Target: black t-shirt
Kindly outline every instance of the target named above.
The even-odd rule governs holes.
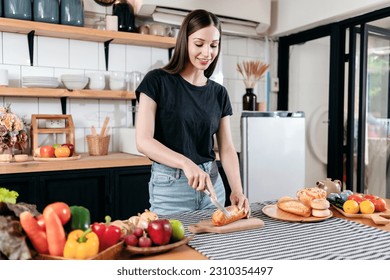
[[[213,135],[218,131],[221,118],[232,114],[232,109],[228,94],[225,87],[209,79],[205,86],[195,86],[186,81],[178,74],[170,74],[161,69],[156,69],[149,72],[136,90],[136,96],[138,101],[141,92],[153,99],[157,104],[154,138],[169,148],[188,157],[197,164],[204,163],[215,159]]]

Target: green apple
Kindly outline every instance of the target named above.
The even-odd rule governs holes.
[[[171,240],[172,242],[176,242],[181,240],[184,238],[184,234],[185,232],[183,224],[178,220],[177,220],[171,219],[173,220],[169,220],[170,223],[172,227]]]
[[[53,147],[55,149],[61,146],[61,144],[54,144]]]

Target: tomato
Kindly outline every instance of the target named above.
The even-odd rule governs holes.
[[[377,199],[371,199],[370,201],[374,204],[375,208],[375,212],[381,212],[386,211],[386,203],[384,199],[379,197],[375,198]]]
[[[357,194],[353,194],[348,196],[348,200],[354,200],[359,204],[365,199],[361,196],[363,195]]]
[[[70,219],[71,217],[71,212],[70,208],[66,203],[62,202],[55,202],[45,206],[52,208],[61,221],[62,225],[66,224]]]
[[[57,158],[65,157],[69,157],[70,155],[70,151],[69,147],[65,146],[60,146],[55,149],[54,153]]]
[[[366,194],[362,196],[364,197],[362,198],[368,199],[369,200],[378,198],[378,196],[370,194]]]

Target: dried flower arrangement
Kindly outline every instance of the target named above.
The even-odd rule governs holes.
[[[4,107],[0,107],[0,152],[14,147],[23,150],[27,149],[28,143],[28,137],[26,129],[26,125],[25,121],[11,111],[10,104],[8,104]]]
[[[247,61],[244,61],[240,63],[237,63],[237,71],[241,74],[244,79],[244,81],[246,88],[254,88],[256,84],[256,82],[260,80],[266,71],[269,67],[269,64],[267,64],[259,60],[251,60]]]

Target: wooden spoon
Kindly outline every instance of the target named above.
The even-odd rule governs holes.
[[[106,133],[107,126],[110,118],[107,116],[105,119],[104,124],[103,122],[103,126],[100,133],[100,137],[104,137]]]

